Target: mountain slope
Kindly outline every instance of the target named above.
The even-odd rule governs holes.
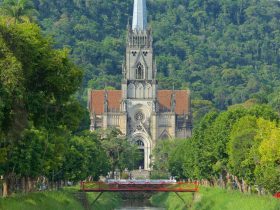
[[[242,102],[250,98],[256,98],[262,102],[270,102],[276,107],[280,98],[278,95],[280,82],[279,68],[280,64],[280,54],[279,50],[280,42],[280,5],[278,1],[258,0],[247,1],[243,0],[210,0],[206,1],[202,0],[148,0],[149,23],[153,29],[154,43],[154,48],[159,70],[160,88],[172,88],[173,83],[177,89],[189,87],[193,93],[193,98],[212,101],[217,108],[223,109],[229,105]],[[126,27],[129,18],[132,14],[133,0],[111,0],[106,1],[96,0],[47,0],[33,0],[40,15],[39,20],[44,29],[46,34],[54,36],[57,46],[65,46],[72,49],[72,56],[78,64],[85,69],[85,75],[83,87],[104,88],[104,85],[120,88],[121,65],[124,59]]]

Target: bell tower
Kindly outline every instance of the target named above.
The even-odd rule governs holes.
[[[125,61],[123,65],[122,92],[122,111],[126,113],[127,118],[126,122],[126,134],[130,140],[136,144],[143,155],[143,158],[140,165],[144,170],[149,170],[151,161],[150,157],[152,148],[155,144],[156,134],[156,114],[157,94],[156,65],[153,58],[152,36],[151,29],[147,27],[147,17],[146,0],[134,0],[133,18],[132,25],[128,24],[127,28],[126,51]]]
[[[128,23],[127,29],[126,52],[126,58],[125,62],[123,66],[123,80],[122,85],[123,95],[123,99],[156,99],[157,82],[156,77],[156,72],[157,72],[155,63],[153,60],[153,54],[151,29],[147,27],[147,19],[146,0],[135,0],[134,3],[133,18],[132,27]]]

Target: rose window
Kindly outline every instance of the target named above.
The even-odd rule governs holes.
[[[141,112],[137,112],[135,115],[135,120],[138,121],[143,121],[144,119],[144,114]]]

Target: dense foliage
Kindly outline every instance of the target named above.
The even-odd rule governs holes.
[[[52,182],[64,180],[77,181],[90,177],[96,181],[100,175],[106,175],[112,169],[118,168],[123,169],[132,167],[131,160],[137,161],[137,153],[135,147],[123,138],[119,140],[120,133],[115,130],[108,130],[105,139],[103,133],[91,133],[87,131],[81,131],[84,129],[81,125],[88,114],[73,95],[78,90],[82,80],[82,71],[69,60],[67,49],[55,50],[49,39],[44,38],[38,26],[17,16],[16,22],[13,16],[0,16],[0,176],[4,178],[4,194],[18,190],[20,184],[23,190],[31,190],[33,181],[48,180]],[[117,141],[117,148],[112,148],[113,154],[117,153],[113,163],[109,161],[112,155],[107,153],[107,145],[113,145]],[[124,157],[130,157],[130,161],[124,161]]]
[[[153,30],[155,53],[159,71],[160,88],[172,88],[173,84],[178,88],[190,88],[194,99],[211,101],[217,108],[223,109],[232,104],[243,102],[250,98],[255,98],[263,102],[268,102],[279,109],[279,79],[280,54],[279,50],[280,42],[280,2],[275,0],[253,0],[247,1],[243,0],[231,1],[225,0],[215,1],[191,0],[187,1],[183,0],[148,0],[149,23]],[[73,1],[65,0],[58,1],[54,0],[45,1],[33,0],[35,7],[39,13],[38,20],[47,35],[55,36],[56,46],[71,48],[71,56],[75,59],[76,63],[85,69],[83,88],[104,88],[105,85],[120,88],[121,65],[124,59],[126,29],[127,21],[131,21],[133,0],[114,0],[102,1],[94,0],[90,1],[78,0]],[[86,91],[84,91],[84,101],[86,98]]]
[[[279,115],[268,106],[264,105],[255,105],[248,108],[240,105],[232,107],[226,111],[219,113],[211,112],[205,116],[194,131],[193,137],[189,140],[168,141],[160,143],[155,152],[155,168],[159,170],[169,172],[174,176],[179,178],[206,179],[212,182],[219,180],[228,184],[229,180],[233,181],[241,190],[246,191],[248,186],[254,186],[256,183],[260,188],[264,188],[272,192],[276,192],[280,190],[279,175],[280,166],[279,162],[280,158],[279,147],[280,140],[279,131]],[[164,157],[164,163],[160,161]],[[157,166],[164,166],[158,169]]]

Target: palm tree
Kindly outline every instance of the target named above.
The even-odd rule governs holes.
[[[37,12],[34,8],[33,2],[30,0],[4,0],[2,4],[0,4],[0,15],[1,13],[4,15],[9,17],[16,23],[28,21],[28,22],[31,21],[35,20],[38,13]]]

